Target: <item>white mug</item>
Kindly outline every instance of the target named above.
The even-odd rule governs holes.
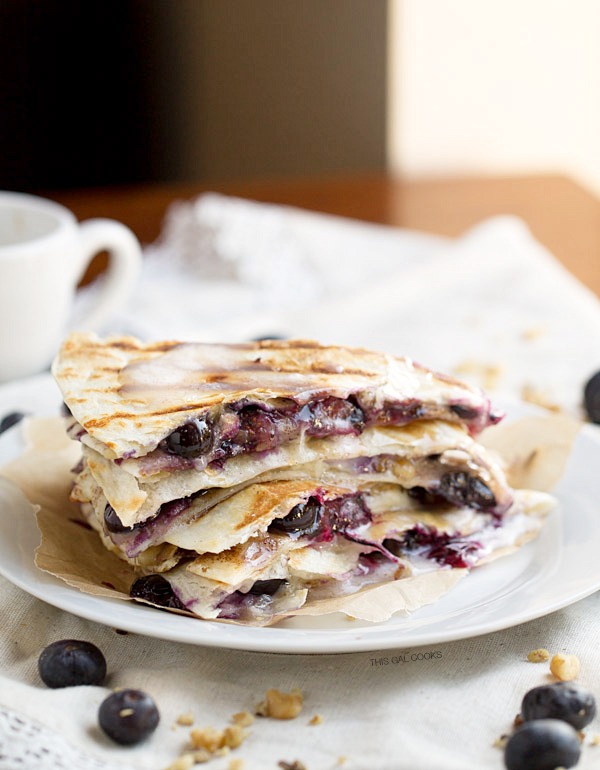
[[[134,234],[124,225],[108,219],[94,219],[79,223],[71,211],[52,201],[23,193],[0,192],[0,382],[23,377],[40,372],[49,365],[68,327],[77,285],[94,255],[106,249],[111,258],[93,307],[77,324],[79,330],[95,330],[125,302],[137,279],[141,268],[141,248]]]

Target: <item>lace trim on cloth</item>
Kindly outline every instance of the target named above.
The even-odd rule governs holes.
[[[75,770],[133,770],[133,767],[120,763],[106,762],[85,753],[69,744],[63,737],[37,722],[21,714],[0,706],[0,770]]]

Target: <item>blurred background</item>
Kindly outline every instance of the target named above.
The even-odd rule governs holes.
[[[0,188],[39,191],[160,181],[216,181],[390,171],[406,178],[548,172],[565,173],[600,193],[600,4],[595,0],[508,0],[488,4],[475,0],[90,0],[1,0],[0,13]]]

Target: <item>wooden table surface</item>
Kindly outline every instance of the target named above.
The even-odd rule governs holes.
[[[545,176],[490,178],[464,178],[417,181],[407,181],[384,176],[354,176],[345,177],[245,182],[207,185],[195,184],[144,185],[139,187],[54,193],[49,196],[71,208],[79,219],[106,217],[118,219],[132,228],[143,243],[149,243],[158,236],[166,209],[175,200],[187,199],[209,190],[261,201],[277,203],[374,222],[456,237],[481,220],[494,215],[511,214],[523,218],[536,237],[577,277],[600,296],[600,200],[572,180],[559,176]],[[102,262],[97,261],[91,275],[101,268]]]

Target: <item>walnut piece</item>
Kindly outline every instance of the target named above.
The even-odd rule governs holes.
[[[550,654],[548,650],[544,648],[540,648],[532,651],[527,655],[527,661],[534,663],[545,662],[550,659]]]
[[[232,749],[239,747],[250,733],[238,724],[225,727],[222,731],[209,727],[193,729],[190,733],[190,738],[192,749],[205,751],[210,755],[217,755],[222,756],[228,753]]]
[[[247,727],[251,725],[254,721],[254,716],[250,712],[246,711],[241,711],[243,712],[238,712],[232,715],[231,719],[232,723],[237,724],[243,727]]]
[[[186,753],[177,758],[166,770],[191,770],[191,769],[195,763],[194,754]]]
[[[550,662],[550,671],[561,681],[572,681],[578,677],[580,670],[580,661],[576,655],[556,653],[552,658]]]
[[[187,713],[181,714],[176,718],[176,723],[181,726],[192,726],[194,723],[194,718],[193,713],[189,712]]]
[[[308,725],[313,726],[319,725],[323,723],[323,719],[322,715],[318,714],[316,714],[309,720]]]
[[[211,727],[193,729],[190,733],[191,744],[193,749],[204,749],[212,755],[223,745],[223,732]]]
[[[285,720],[296,718],[301,712],[303,705],[303,697],[302,693],[299,689],[295,688],[288,693],[284,693],[276,689],[271,689],[267,690],[264,701],[258,704],[256,708],[256,715]]]

